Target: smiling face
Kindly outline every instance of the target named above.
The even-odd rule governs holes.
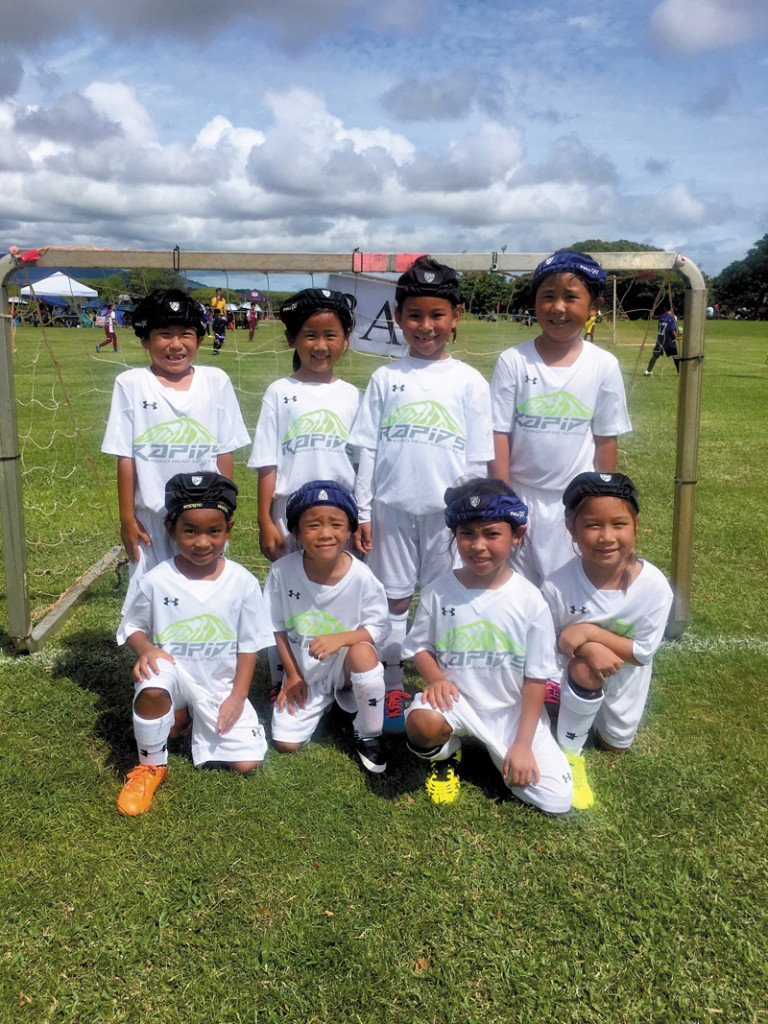
[[[430,296],[406,297],[395,312],[395,320],[402,331],[412,357],[427,360],[436,360],[447,358],[445,350],[447,344],[453,338],[455,330],[461,317],[461,307],[454,307],[448,299]]]
[[[566,518],[566,524],[581,553],[585,572],[592,581],[604,585],[620,578],[629,560],[634,556],[637,528],[637,517],[628,502],[618,497],[600,496],[586,499],[571,517]]]
[[[224,550],[234,521],[228,520],[221,510],[199,508],[182,511],[168,532],[179,550],[176,559],[179,568],[187,577],[200,578],[210,574]]]
[[[329,505],[319,505],[308,508],[301,514],[296,530],[297,539],[306,559],[318,563],[333,564],[345,549],[351,537],[351,530],[348,517],[342,509]]]
[[[599,309],[600,301],[593,298],[584,282],[572,273],[550,274],[543,280],[536,293],[535,309],[537,321],[545,340],[555,345],[569,345],[580,339],[585,323]]]
[[[459,555],[464,567],[460,572],[460,579],[465,585],[482,587],[486,589],[512,575],[508,564],[510,557],[520,543],[520,538],[507,521],[497,521],[477,520],[456,526],[455,535]]]
[[[349,341],[337,314],[329,309],[317,313],[307,319],[299,330],[292,343],[300,363],[293,375],[296,379],[306,381],[329,382],[334,379],[334,365],[348,347]]]
[[[194,327],[185,325],[168,325],[150,330],[149,339],[142,339],[142,345],[149,353],[152,371],[158,376],[173,381],[179,380],[190,373],[198,351],[200,340]]]

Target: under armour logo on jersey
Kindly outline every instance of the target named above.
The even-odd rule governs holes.
[[[291,395],[293,396],[283,396],[284,405],[285,404],[289,404],[290,401],[294,402],[294,403],[298,401],[298,399],[296,395]]]
[[[289,598],[293,598],[300,599],[300,592],[289,589],[288,592],[288,596]]]
[[[525,382],[527,383],[536,384],[538,383],[538,377],[534,376],[530,376],[526,374],[525,378]]]
[[[442,606],[442,616],[455,616],[456,610],[455,606]]]
[[[378,705],[379,701],[379,699],[375,697],[372,697],[368,699],[368,706],[370,707],[374,707],[374,708]]]
[[[582,614],[586,614],[588,608],[584,605],[578,606],[572,604],[568,607],[571,614],[575,614],[578,612]]]
[[[405,389],[405,385],[403,384],[398,385],[394,383],[391,387],[392,392],[396,392],[398,391],[403,392]]]
[[[158,403],[154,402],[143,401],[142,406],[145,410],[150,408],[154,410],[158,408]]]
[[[171,605],[178,606],[179,604],[179,599],[175,598],[165,597],[163,600],[164,605],[167,606]]]
[[[566,738],[570,740],[575,740],[576,736],[575,732],[568,732],[565,734]]]

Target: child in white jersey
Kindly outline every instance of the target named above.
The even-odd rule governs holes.
[[[409,355],[377,369],[371,377],[352,431],[352,442],[361,449],[356,497],[362,513],[357,545],[388,595],[392,632],[383,654],[387,690],[402,692],[403,679],[401,646],[405,635],[408,611],[417,584],[425,586],[453,567],[454,559],[443,513],[445,489],[467,475],[485,475],[493,455],[488,384],[476,370],[448,355],[447,344],[454,339],[462,312],[458,280],[455,270],[422,256],[397,281],[395,318],[409,346]]]
[[[271,629],[258,581],[243,567],[222,555],[233,524],[237,490],[235,484],[217,473],[205,472],[175,475],[166,486],[167,527],[179,551],[174,558],[156,566],[139,580],[127,602],[117,636],[120,644],[127,643],[138,657],[132,673],[136,684],[133,711],[134,732],[139,752],[139,765],[131,771],[118,799],[120,813],[135,817],[150,808],[155,791],[168,775],[167,745],[176,709],[189,707],[192,713],[191,742],[194,765],[219,762],[244,774],[261,765],[266,751],[264,732],[248,696],[259,650],[272,643]]]
[[[233,450],[248,444],[249,438],[229,377],[221,369],[194,365],[200,342],[207,328],[204,307],[180,290],[155,290],[136,306],[133,329],[150,357],[150,366],[126,370],[116,378],[102,452],[117,456],[117,485],[122,541],[131,566],[132,581],[176,552],[165,526],[164,484],[178,472],[217,471],[230,479],[234,472]]]
[[[583,325],[602,305],[606,272],[590,257],[579,252],[559,251],[540,263],[534,272],[532,284],[540,336],[504,352],[498,359],[491,383],[495,451],[494,475],[507,481],[529,506],[530,526],[519,555],[518,570],[538,586],[548,574],[573,557],[561,510],[561,497],[570,479],[580,471],[614,472],[617,460],[617,435],[630,431],[623,380],[616,357],[582,338]]]
[[[527,507],[500,480],[479,478],[446,491],[445,521],[454,536],[463,566],[441,577],[422,593],[419,609],[404,645],[404,654],[412,658],[426,685],[406,712],[406,732],[411,752],[432,763],[426,787],[434,803],[452,803],[458,792],[462,737],[474,737],[484,744],[509,789],[521,800],[554,815],[567,812],[571,805],[572,783],[566,759],[553,739],[544,707],[545,685],[555,664],[553,620],[539,591],[510,567],[510,560],[520,543],[527,521]]]
[[[279,315],[286,328],[286,339],[294,351],[292,374],[269,385],[264,395],[248,465],[258,471],[258,510],[261,552],[272,562],[297,548],[286,523],[285,510],[288,497],[305,483],[318,478],[335,480],[352,491],[355,483],[355,460],[349,446],[350,430],[360,403],[360,390],[335,375],[335,364],[347,349],[354,322],[352,311],[355,301],[353,296],[327,289],[305,289],[292,296],[281,306]]]
[[[289,499],[286,511],[288,529],[294,534],[300,549],[274,562],[264,587],[278,650],[286,673],[273,709],[272,736],[276,749],[286,752],[297,751],[309,741],[325,712],[336,702],[356,716],[353,721],[358,756],[368,772],[381,773],[386,769],[386,755],[381,739],[384,711],[384,681],[377,648],[389,630],[386,600],[382,586],[364,564],[346,549],[358,523],[358,510],[351,492],[334,480],[316,480],[303,485]]]
[[[547,578],[541,590],[553,615],[562,667],[557,737],[571,764],[574,778],[574,806],[583,810],[595,801],[587,779],[582,749],[592,726],[599,746],[616,753],[628,749],[633,742],[646,701],[651,678],[653,656],[663,638],[673,596],[667,580],[656,567],[634,554],[639,510],[636,489],[629,478],[620,473],[602,474],[590,472],[577,475],[566,488],[563,500],[567,528],[580,554]]]

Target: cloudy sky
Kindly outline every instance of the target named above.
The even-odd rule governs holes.
[[[596,0],[588,4],[521,0],[234,0],[221,5],[196,0],[28,0],[22,5],[0,0],[0,240],[23,247],[53,245],[267,251],[496,251],[543,251],[583,238],[628,239],[683,253],[714,275],[768,231],[765,161],[768,112],[768,6],[764,0]]]

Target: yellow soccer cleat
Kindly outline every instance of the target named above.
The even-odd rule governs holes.
[[[168,773],[168,766],[139,765],[127,774],[125,783],[117,801],[117,807],[120,813],[129,816],[137,816],[148,810],[151,805],[156,790],[166,778]]]
[[[438,804],[452,803],[458,795],[460,787],[460,778],[458,772],[458,767],[461,760],[461,749],[459,749],[447,759],[432,761],[429,773],[426,780],[425,787],[433,803]]]
[[[572,807],[578,810],[586,810],[594,804],[594,795],[587,777],[584,756],[566,752],[566,758],[571,769],[574,791]]]

